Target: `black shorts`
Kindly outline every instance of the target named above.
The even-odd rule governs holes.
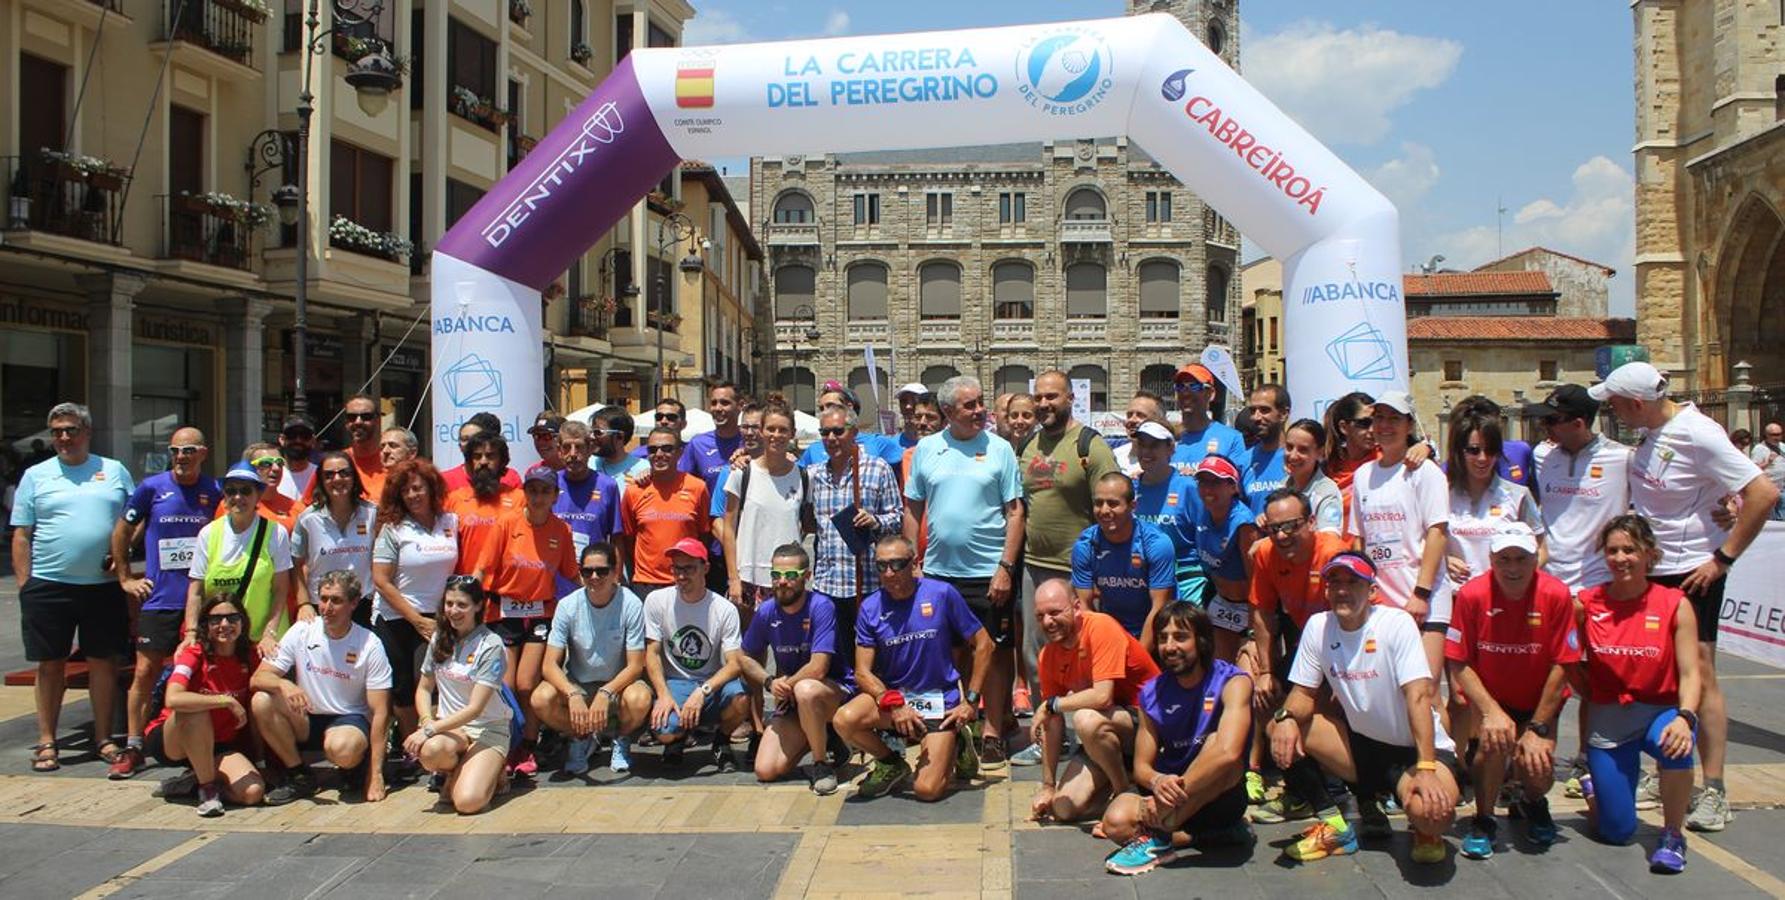
[[[505,647],[513,648],[528,644],[544,644],[549,633],[551,621],[550,616],[519,618],[503,618],[488,624],[489,630],[501,639]]]
[[[84,655],[90,659],[111,659],[125,656],[131,652],[128,604],[122,587],[114,581],[91,585],[67,584],[31,576],[19,589],[23,641],[27,660],[33,662],[66,660],[71,654],[77,635]]]
[[[1395,791],[1401,777],[1418,763],[1417,748],[1389,744],[1349,731],[1349,746],[1358,781],[1354,785],[1358,797],[1371,798]],[[1453,751],[1439,750],[1436,754],[1437,761],[1448,768],[1457,784],[1465,782],[1457,759]]]
[[[177,650],[182,639],[185,616],[184,609],[145,609],[139,611],[136,624],[135,647],[137,652],[164,655],[170,654]]]
[[[308,717],[309,725],[308,736],[299,744],[299,750],[321,751],[326,732],[337,727],[353,727],[369,738],[371,726],[366,716],[358,713],[336,714],[311,713]]]
[[[372,627],[372,618],[374,610],[374,602],[371,594],[367,594],[359,600],[351,616],[353,622],[369,629]]]
[[[1288,615],[1279,612],[1277,618],[1277,632],[1281,647],[1281,651],[1273,668],[1272,673],[1273,678],[1280,681],[1286,681],[1293,666],[1294,660],[1299,648],[1301,630]]]
[[[164,731],[161,724],[147,730],[143,737],[143,750],[145,755],[163,766],[174,767],[186,765],[186,760],[175,760],[168,755],[164,739]],[[217,760],[229,753],[244,752],[246,729],[242,729],[234,738],[227,741],[215,741],[213,748],[213,761]]]
[[[961,595],[985,629],[988,635],[998,647],[1014,646],[1016,605],[1014,598],[1001,606],[993,604],[989,598],[990,578],[961,578],[935,575],[936,579],[954,587]]]
[[[1697,636],[1699,642],[1714,645],[1717,641],[1719,630],[1719,618],[1728,578],[1726,574],[1716,580],[1701,594],[1685,594],[1697,617]],[[1689,571],[1667,575],[1649,575],[1649,581],[1681,590],[1684,580],[1692,573]]]
[[[427,645],[413,626],[405,618],[381,619],[375,623],[374,630],[384,649],[392,671],[391,700],[393,708],[405,709],[413,708],[420,664],[418,653],[426,651]]]
[[[1230,828],[1246,821],[1246,815],[1249,803],[1243,780],[1203,806],[1178,826],[1178,830],[1186,832],[1193,837],[1211,831]]]

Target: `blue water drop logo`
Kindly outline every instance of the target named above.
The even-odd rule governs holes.
[[[1193,73],[1195,69],[1188,68],[1175,71],[1165,79],[1161,87],[1161,94],[1164,99],[1174,103],[1180,101],[1186,93],[1186,81],[1188,76]]]

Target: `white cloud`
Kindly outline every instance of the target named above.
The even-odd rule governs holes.
[[[833,9],[828,13],[821,35],[829,37],[840,36],[849,32],[851,22],[849,14],[845,11],[840,9]]]
[[[1434,151],[1429,146],[1409,141],[1401,144],[1402,155],[1386,162],[1365,175],[1367,179],[1402,210],[1404,215],[1426,196],[1439,179],[1441,171],[1436,161]]]
[[[1381,140],[1391,131],[1390,114],[1410,102],[1417,92],[1439,86],[1452,75],[1464,50],[1460,42],[1405,34],[1369,25],[1341,29],[1327,22],[1297,22],[1276,33],[1242,38],[1243,72],[1246,78],[1317,137],[1328,143],[1372,144]]]
[[[689,46],[741,43],[753,40],[746,27],[730,13],[720,9],[707,8],[700,11],[684,26],[683,43]]]

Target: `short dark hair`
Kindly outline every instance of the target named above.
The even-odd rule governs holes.
[[[1289,392],[1283,385],[1276,383],[1267,383],[1254,388],[1252,394],[1267,391],[1272,393],[1272,404],[1274,408],[1281,410],[1288,410],[1292,405]]]
[[[1158,651],[1158,637],[1169,626],[1174,625],[1188,630],[1193,634],[1198,658],[1198,664],[1206,669],[1214,663],[1214,639],[1212,622],[1204,610],[1190,601],[1178,600],[1166,604],[1154,615],[1153,624],[1154,646],[1147,648],[1157,663],[1161,657]]]
[[[1261,516],[1273,504],[1282,500],[1293,498],[1298,501],[1304,517],[1312,516],[1312,507],[1309,500],[1305,495],[1291,487],[1283,487],[1274,490],[1267,494],[1263,506],[1259,511]]]
[[[647,435],[645,440],[648,444],[650,437],[660,434],[664,434],[669,436],[674,439],[676,448],[682,447],[682,439],[679,431],[675,429],[666,427],[654,427]]]
[[[591,424],[605,430],[618,431],[621,443],[630,441],[634,434],[634,422],[630,413],[624,408],[617,406],[605,406],[591,415]]]
[[[662,397],[653,405],[653,409],[667,405],[675,407],[679,416],[686,418],[686,405],[681,401],[673,397]]]
[[[476,426],[480,431],[499,434],[501,430],[501,421],[496,415],[486,411],[474,414],[464,424]]]
[[[1096,485],[1101,485],[1105,483],[1112,483],[1119,480],[1124,487],[1124,495],[1131,504],[1135,500],[1133,481],[1130,477],[1119,470],[1106,473],[1097,479]]]
[[[802,568],[810,565],[810,558],[803,546],[796,542],[789,542],[776,547],[771,554],[771,559],[780,557],[799,558]]]

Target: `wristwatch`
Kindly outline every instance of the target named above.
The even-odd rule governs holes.
[[[1014,576],[1017,572],[1017,565],[1013,562],[1000,560],[999,566]]]
[[[1271,717],[1273,722],[1282,722],[1289,719],[1291,716],[1285,705],[1275,710]]]
[[[1060,698],[1058,696],[1049,698],[1044,705],[1048,712],[1053,715],[1059,715],[1060,712],[1059,707]]]
[[[1696,731],[1699,726],[1699,718],[1696,712],[1682,708],[1677,711],[1678,717],[1685,720],[1690,728]]]
[[[963,693],[963,699],[968,705],[976,706],[980,703],[981,696],[977,691],[969,690]]]
[[[1549,724],[1544,722],[1532,722],[1527,725],[1527,730],[1541,738],[1547,739],[1551,737],[1551,728]]]

